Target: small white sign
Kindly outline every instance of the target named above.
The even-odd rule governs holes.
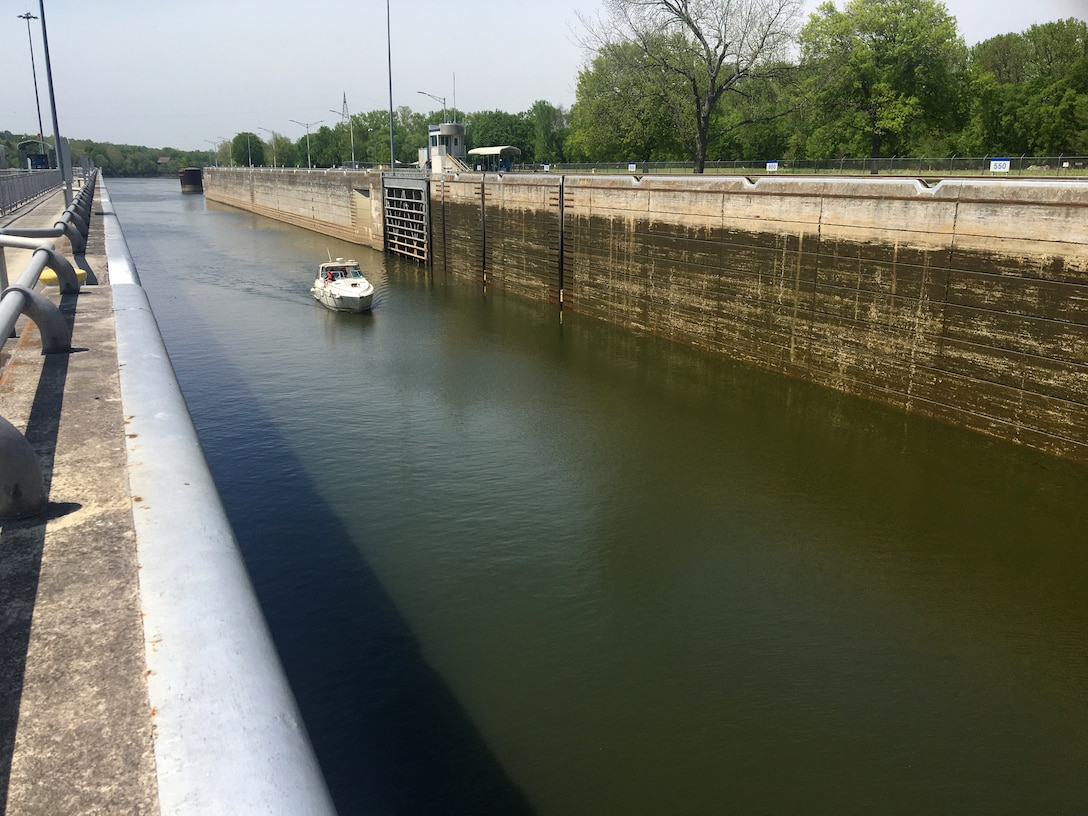
[[[1010,171],[1011,163],[1010,159],[992,159],[990,162],[990,173],[1007,173]]]
[[[766,164],[766,170],[769,172],[777,172],[779,165],[777,161],[768,161]]]
[[[550,164],[544,164],[543,167],[544,172],[550,172]]]
[[[637,164],[635,162],[631,162],[630,164],[629,162],[628,168],[629,172],[636,172],[637,168]]]

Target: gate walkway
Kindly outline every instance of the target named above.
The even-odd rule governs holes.
[[[151,814],[159,811],[138,584],[133,507],[128,485],[125,428],[120,396],[115,326],[99,199],[96,193],[85,256],[75,256],[76,265],[88,274],[79,295],[61,295],[55,286],[43,290],[59,307],[72,329],[72,353],[44,355],[33,323],[17,340],[8,340],[0,357],[0,413],[26,436],[39,457],[50,503],[43,518],[3,522],[0,528],[0,810],[9,816],[99,813]],[[0,227],[49,228],[66,206],[62,189],[0,218]],[[29,260],[30,251],[6,249],[9,275],[14,279]],[[66,239],[55,239],[58,252],[71,259],[71,248]]]

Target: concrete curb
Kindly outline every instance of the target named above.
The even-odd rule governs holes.
[[[161,812],[178,816],[219,813],[328,814],[336,813],[251,585],[154,318],[104,183],[100,181],[103,217],[117,337],[122,403],[127,427],[129,479],[137,541],[149,692],[154,721],[155,751]]]

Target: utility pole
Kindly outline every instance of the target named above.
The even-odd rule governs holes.
[[[353,169],[355,165],[355,154],[353,132],[353,122],[350,115],[345,91],[343,98],[343,103],[342,112],[330,109],[330,112],[341,115],[343,123],[349,125],[349,131],[351,150],[351,158]]]
[[[257,128],[263,130],[266,132],[270,133],[271,137],[273,156],[273,168],[277,167],[276,156],[276,146],[275,141],[276,135],[274,131],[261,127]]]
[[[39,6],[43,37],[48,87],[50,98],[55,141],[54,148],[58,164],[65,182],[65,196],[66,206],[71,205],[73,200],[72,187],[72,179],[68,167],[69,161],[62,161],[62,146],[60,137],[51,67],[44,6],[44,0],[40,0]]]
[[[291,119],[292,122],[306,128],[307,154],[308,169],[312,169],[312,164],[310,156],[310,127],[319,123],[324,120],[318,120],[314,122],[306,123]]]
[[[39,126],[38,132],[40,151],[43,155],[47,155],[44,144],[44,130],[41,116],[39,90],[36,75],[36,67],[31,34],[30,19],[38,19],[38,16],[32,15],[29,11],[21,15],[16,16],[27,21],[28,41],[30,48],[35,95]]]

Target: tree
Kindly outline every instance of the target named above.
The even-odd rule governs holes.
[[[466,140],[474,147],[509,145],[518,147],[528,157],[533,141],[533,127],[525,117],[501,111],[484,111],[467,115],[467,129]]]
[[[966,48],[957,32],[956,23],[939,0],[849,0],[841,13],[829,2],[820,6],[801,32],[802,58],[809,70],[809,92],[816,125],[806,147],[810,155],[848,154],[903,155],[912,152],[912,138],[933,140],[934,133],[957,130],[961,123],[962,78],[966,64]]]
[[[666,97],[665,84],[636,42],[618,43],[596,55],[589,66],[579,72],[575,104],[572,110],[568,152],[588,160],[603,161],[644,161],[681,159],[685,154]],[[628,67],[645,63],[634,71]]]
[[[294,167],[299,164],[297,147],[289,138],[279,133],[272,133],[269,139],[264,142],[264,155],[273,167]]]
[[[562,108],[554,106],[545,100],[537,100],[523,116],[531,124],[533,132],[531,156],[528,161],[539,164],[564,161],[563,146],[568,130],[567,117]]]
[[[231,140],[230,155],[234,164],[240,166],[264,166],[264,150],[265,144],[262,138],[251,132],[240,132]]]
[[[1048,155],[1088,152],[1088,24],[1081,20],[1070,19],[1033,26],[1021,34],[1000,35],[978,44],[970,51],[974,77],[972,91],[974,102],[971,121],[963,138],[967,149],[992,155],[996,153]]]
[[[581,17],[590,35],[590,44],[613,59],[626,62],[626,70],[639,71],[646,81],[662,84],[662,98],[672,114],[679,136],[690,154],[696,174],[704,171],[712,124],[719,102],[727,92],[740,92],[752,81],[771,78],[782,70],[789,47],[795,42],[802,0],[604,0],[608,20],[594,24]],[[625,43],[636,42],[642,56],[636,64],[625,59]]]
[[[314,167],[333,167],[342,164],[343,158],[340,142],[335,131],[326,125],[321,125],[316,131],[312,131],[309,135],[310,160]],[[307,136],[302,136],[304,141]]]

